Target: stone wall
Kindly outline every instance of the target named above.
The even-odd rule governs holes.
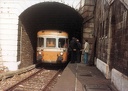
[[[94,13],[93,15],[95,4],[94,0],[84,0],[84,2],[80,4],[82,5],[80,8],[79,12],[82,16],[84,18],[83,25],[82,37],[83,41],[82,39],[82,44],[83,46],[81,47],[84,47],[85,39],[87,39],[90,45],[89,60],[89,64],[93,65],[91,64],[95,63],[93,61],[93,55],[92,57],[93,53],[92,50],[93,52],[94,40],[93,36],[94,28]]]
[[[115,1],[111,7],[112,11],[112,18],[114,18],[110,20],[112,20],[112,43],[111,56],[112,66],[121,72],[128,76],[128,26],[127,24],[128,20],[127,11],[128,11],[126,7],[119,1],[117,1],[119,0]]]
[[[126,4],[124,5],[125,2],[121,3],[123,2],[119,0],[112,0],[114,1],[110,3],[105,0],[102,0],[102,2],[99,0],[97,0],[97,2],[95,12],[95,30],[94,34],[97,40],[96,44],[96,57],[104,62],[109,65],[110,69],[114,68],[126,75],[128,76],[128,57],[128,30],[127,21],[128,23],[127,9]]]

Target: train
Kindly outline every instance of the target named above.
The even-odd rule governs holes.
[[[39,32],[38,30],[37,37],[37,57],[36,57],[38,62],[45,63],[59,64],[60,63],[62,64],[67,62],[68,60],[68,50],[69,40],[68,36],[69,36],[67,32],[60,30],[40,30]]]

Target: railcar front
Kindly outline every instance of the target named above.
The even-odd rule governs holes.
[[[57,30],[42,30],[38,32],[37,35],[37,60],[38,62],[49,63],[63,63],[67,62],[68,52],[68,35],[65,31]]]

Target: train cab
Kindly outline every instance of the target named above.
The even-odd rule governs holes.
[[[37,35],[37,61],[40,61],[44,63],[63,63],[67,62],[68,50],[68,34],[66,32],[58,30],[42,30],[38,32]]]

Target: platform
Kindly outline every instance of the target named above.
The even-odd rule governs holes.
[[[63,72],[60,78],[57,82],[57,83],[53,89],[51,90],[54,91],[119,91],[111,84],[110,80],[106,79],[102,73],[94,66],[89,66],[82,63],[69,63]]]

